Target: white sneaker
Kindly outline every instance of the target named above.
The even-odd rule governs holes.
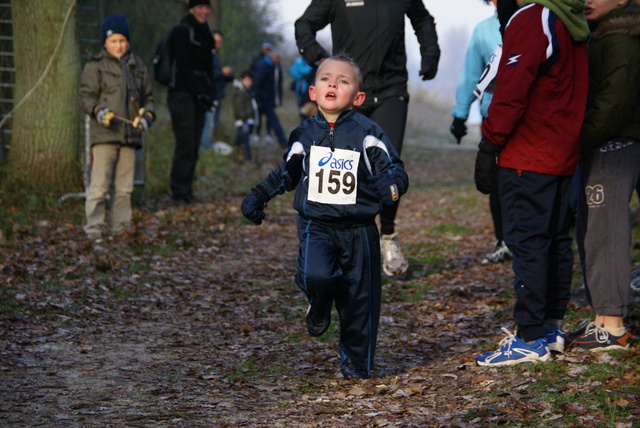
[[[504,242],[505,241],[497,241],[494,247],[491,252],[487,253],[480,264],[496,263],[512,259],[512,254]]]
[[[270,145],[274,144],[274,140],[273,139],[270,135],[266,135],[264,138],[264,140],[265,144]]]
[[[402,251],[395,233],[388,235],[381,235],[381,249],[383,261],[382,271],[388,276],[394,276],[403,274],[408,268],[408,263]]]

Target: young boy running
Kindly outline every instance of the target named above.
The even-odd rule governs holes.
[[[268,201],[279,194],[296,189],[293,206],[298,212],[298,233],[300,244],[297,266],[296,283],[305,293],[309,303],[306,319],[309,335],[320,336],[325,332],[331,322],[331,308],[334,301],[340,318],[340,338],[339,351],[342,375],[346,378],[367,378],[373,365],[381,303],[381,273],[379,236],[375,220],[383,205],[393,205],[408,189],[408,177],[395,150],[378,125],[363,115],[353,111],[352,107],[361,105],[366,96],[361,90],[362,78],[358,66],[348,57],[339,55],[328,58],[321,63],[317,71],[314,85],[309,88],[310,99],[318,103],[319,113],[305,121],[292,132],[284,161],[247,195],[242,204],[242,213],[251,221],[259,225],[265,217],[264,209]]]

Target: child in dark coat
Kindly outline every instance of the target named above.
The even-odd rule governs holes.
[[[295,189],[294,207],[298,212],[298,234],[300,242],[296,283],[304,292],[309,303],[306,319],[307,330],[311,336],[321,336],[329,326],[334,300],[340,319],[340,338],[339,351],[342,375],[346,378],[367,378],[373,365],[381,303],[381,268],[379,235],[375,220],[383,205],[394,205],[408,187],[408,177],[395,150],[378,125],[351,108],[362,104],[366,95],[361,90],[361,72],[351,58],[336,56],[324,59],[317,72],[314,85],[309,88],[311,100],[318,103],[319,113],[305,121],[292,132],[284,161],[247,195],[242,205],[242,214],[258,225],[265,217],[264,209],[268,201],[277,195]]]
[[[232,101],[236,131],[236,135],[234,143],[237,147],[244,146],[244,156],[246,160],[252,161],[252,154],[250,144],[250,136],[257,117],[257,105],[252,93],[251,89],[253,82],[253,75],[251,71],[245,71],[240,76],[233,84]]]

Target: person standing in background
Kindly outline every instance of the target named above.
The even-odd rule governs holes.
[[[315,74],[315,68],[307,63],[302,56],[296,58],[289,70],[289,75],[294,79],[292,87],[296,97],[296,103],[302,121],[316,113],[309,114],[305,111],[309,106],[307,105],[311,103],[309,95],[309,87],[313,82],[313,78]]]
[[[499,31],[500,25],[497,14],[481,22],[475,27],[467,49],[461,75],[456,92],[456,103],[452,111],[453,121],[449,129],[456,139],[458,144],[467,133],[466,123],[472,103],[476,100],[474,89],[489,62],[494,54],[495,48],[503,42]],[[496,241],[492,250],[483,257],[482,264],[495,263],[510,259],[512,255],[503,240],[502,221],[498,194],[496,189],[489,195],[490,211],[492,216]],[[484,92],[480,101],[480,111],[483,121],[487,116],[492,94]],[[482,0],[488,5],[492,3],[496,6],[497,0]]]
[[[175,139],[175,146],[171,172],[171,196],[174,202],[189,204],[195,201],[192,188],[206,111],[210,110],[216,97],[213,81],[213,55],[214,43],[213,36],[207,22],[207,18],[211,11],[209,0],[189,0],[189,12],[173,30],[169,42],[171,55],[175,60],[175,74],[168,90],[168,103]]]
[[[632,242],[629,203],[640,177],[640,5],[632,0],[589,0],[585,13],[592,31],[589,47],[589,93],[586,113],[581,133],[580,186],[577,222],[577,241],[585,282],[587,298],[596,313],[595,319],[586,322],[568,338],[572,345],[592,351],[615,349],[627,349],[632,336],[623,323],[630,304],[631,263],[630,246]]]
[[[222,102],[225,95],[225,84],[233,81],[233,68],[229,66],[222,66],[219,55],[224,42],[224,38],[222,32],[218,30],[213,30],[213,35],[215,47],[213,55],[213,83],[215,90],[216,97],[212,108],[205,113],[205,123],[202,134],[200,146],[200,150],[212,148],[212,139],[218,124],[222,107]]]
[[[409,97],[407,90],[408,73],[406,69],[405,16],[409,18],[420,45],[421,61],[420,75],[424,81],[433,79],[437,72],[440,53],[434,19],[428,12],[421,0],[386,0],[368,1],[312,0],[305,12],[295,23],[295,39],[300,52],[309,64],[318,64],[330,55],[316,40],[316,32],[331,24],[333,52],[346,54],[353,58],[363,71],[363,90],[366,94],[365,102],[355,109],[380,125],[398,153],[401,154],[407,117]],[[408,263],[403,253],[395,231],[395,220],[399,204],[383,207],[380,215],[381,249],[383,261],[383,272],[389,276],[404,274],[408,267]]]
[[[253,73],[249,70],[242,72],[238,80],[234,80],[232,92],[232,102],[234,119],[234,123],[236,130],[236,134],[234,144],[238,149],[244,148],[244,160],[252,161],[252,153],[250,143],[250,136],[257,117],[257,104],[254,98],[252,90],[253,80]]]
[[[87,223],[84,228],[88,238],[98,243],[102,241],[106,207],[106,197],[113,181],[115,193],[108,219],[108,233],[113,236],[121,235],[129,228],[132,216],[131,195],[134,187],[135,151],[143,147],[142,132],[148,130],[155,118],[152,85],[148,71],[141,59],[130,51],[130,29],[125,17],[119,14],[107,16],[101,24],[102,51],[89,59],[82,72],[78,97],[81,109],[91,117],[89,128],[91,147],[91,177],[85,205]],[[134,103],[145,110],[137,110],[133,108]]]
[[[489,195],[497,185],[501,204],[505,241],[513,255],[516,334],[504,329],[508,336],[501,341],[498,351],[482,353],[475,358],[479,366],[500,366],[547,361],[551,358],[551,352],[563,352],[565,340],[563,321],[570,295],[573,263],[572,238],[569,232],[572,215],[569,202],[572,177],[576,168],[580,147],[580,131],[586,107],[588,80],[588,62],[586,42],[589,36],[589,29],[583,12],[586,5],[583,0],[516,0],[520,9],[512,16],[505,30],[495,89],[487,117],[482,126],[482,135],[476,159],[474,177],[478,191]]]
[[[266,121],[266,129],[267,135],[265,138],[269,137],[269,130],[273,130],[276,136],[278,143],[281,147],[286,147],[288,142],[275,109],[281,105],[282,99],[282,72],[280,64],[280,55],[277,50],[271,49],[268,54],[259,59],[255,66],[253,89],[259,112],[258,135],[262,124],[262,116]]]

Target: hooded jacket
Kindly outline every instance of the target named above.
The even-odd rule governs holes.
[[[640,6],[630,5],[626,7],[615,9],[596,22],[592,23],[593,32],[589,47],[589,67],[590,77],[587,109],[581,135],[581,149],[583,153],[593,149],[608,141],[633,141],[640,142]]]
[[[582,37],[581,26],[574,23],[585,19],[583,13],[585,3],[580,0],[554,0],[550,3],[563,6],[560,10],[563,15],[558,15],[548,8],[532,3],[520,8],[513,16],[506,27],[494,94],[487,117],[482,126],[482,135],[490,142],[502,147],[498,162],[500,167],[553,175],[572,175],[578,160],[579,150],[579,137],[585,110],[588,85],[588,60],[586,42],[573,39]],[[564,17],[570,23],[568,28],[561,16],[568,14],[572,17]],[[569,31],[569,27],[575,27],[574,35]]]
[[[521,8],[529,4],[538,4],[549,9],[563,22],[567,30],[571,35],[572,39],[579,42],[586,41],[590,32],[584,13],[587,3],[583,0],[522,0]]]
[[[408,97],[407,88],[408,74],[406,68],[405,29],[405,15],[409,18],[417,36],[422,60],[420,72],[431,73],[435,76],[440,56],[440,51],[433,17],[429,14],[421,0],[313,0],[302,16],[295,23],[295,39],[300,52],[310,65],[331,55],[316,41],[316,33],[331,23],[333,53],[346,53],[357,62],[363,73],[363,91],[368,95],[365,104],[393,96]]]

